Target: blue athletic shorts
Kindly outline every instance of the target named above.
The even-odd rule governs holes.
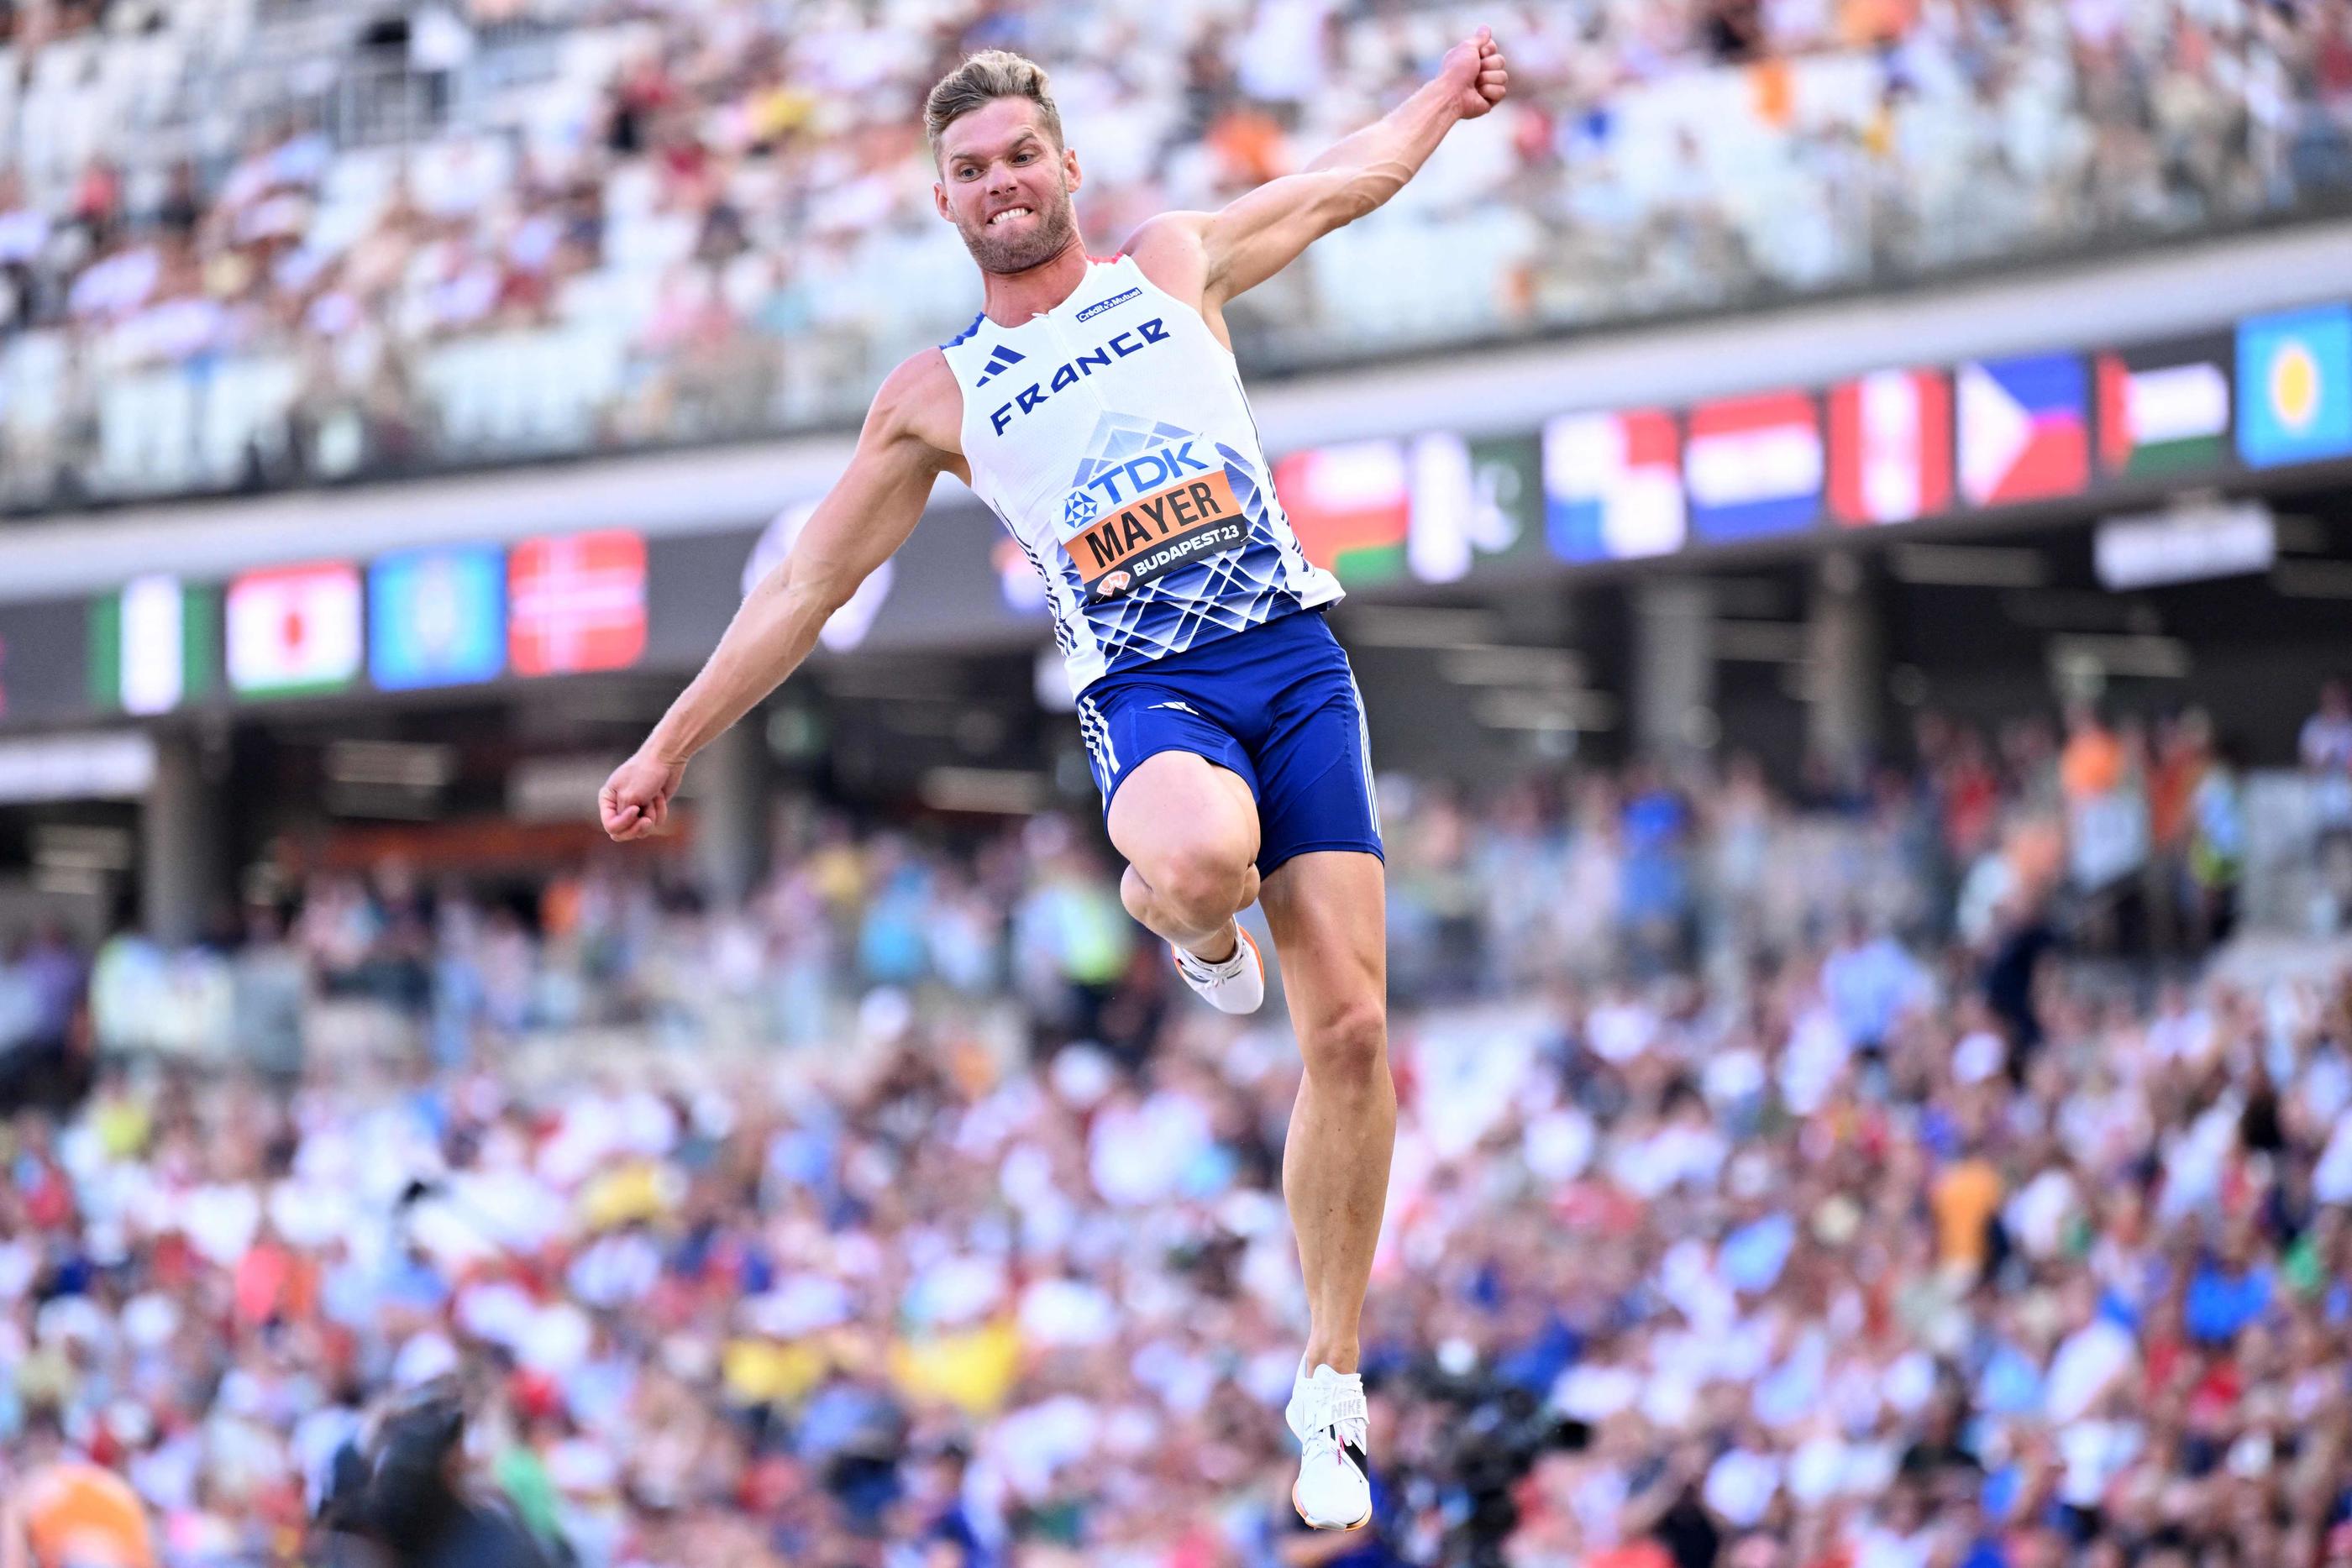
[[[1256,800],[1262,831],[1257,866],[1264,875],[1301,852],[1332,850],[1383,854],[1363,706],[1344,651],[1318,611],[1297,612],[1141,667],[1100,677],[1078,699],[1078,716],[1107,819],[1118,785],[1146,758],[1169,749],[1193,753],[1242,777]]]

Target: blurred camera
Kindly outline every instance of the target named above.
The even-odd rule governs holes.
[[[388,1561],[404,1568],[543,1568],[547,1559],[507,1508],[470,1498],[456,1470],[467,1426],[463,1403],[456,1385],[446,1382],[423,1387],[381,1414],[372,1442],[349,1444],[338,1454],[318,1521],[336,1546],[329,1560],[337,1563]]]

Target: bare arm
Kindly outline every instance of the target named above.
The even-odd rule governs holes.
[[[1213,214],[1171,214],[1146,225],[1130,247],[1149,271],[1154,259],[1148,252],[1199,251],[1194,275],[1200,278],[1203,310],[1213,316],[1224,302],[1277,274],[1316,240],[1385,204],[1422,167],[1454,124],[1487,113],[1507,92],[1507,74],[1499,47],[1486,27],[1448,52],[1436,75],[1391,112],[1334,145],[1298,172],[1270,181]]]
[[[619,842],[647,836],[666,824],[669,802],[688,761],[782,682],[810,653],[825,622],[908,538],[919,521],[938,475],[954,462],[936,438],[940,389],[955,395],[942,361],[929,353],[903,364],[880,389],[847,468],[811,517],[788,556],[749,593],[703,668],[658,722],[636,754],[614,773],[599,797],[604,831]]]

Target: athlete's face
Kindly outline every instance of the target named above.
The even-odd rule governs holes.
[[[955,120],[941,137],[935,196],[940,213],[954,223],[977,264],[989,274],[1016,274],[1041,265],[1068,246],[1077,235],[1072,197],[1081,180],[1076,153],[1055,146],[1028,99],[1005,98]]]

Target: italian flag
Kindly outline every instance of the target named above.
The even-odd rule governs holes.
[[[226,612],[228,671],[231,686],[241,695],[262,696],[312,695],[341,689],[357,678],[362,656],[360,576],[350,564],[328,563],[253,572],[236,580],[228,591]]]
[[[142,716],[164,714],[209,691],[212,685],[212,651],[217,637],[217,606],[213,591],[190,586],[169,575],[148,575],[94,602],[90,622],[90,675],[92,702],[101,708]]]

